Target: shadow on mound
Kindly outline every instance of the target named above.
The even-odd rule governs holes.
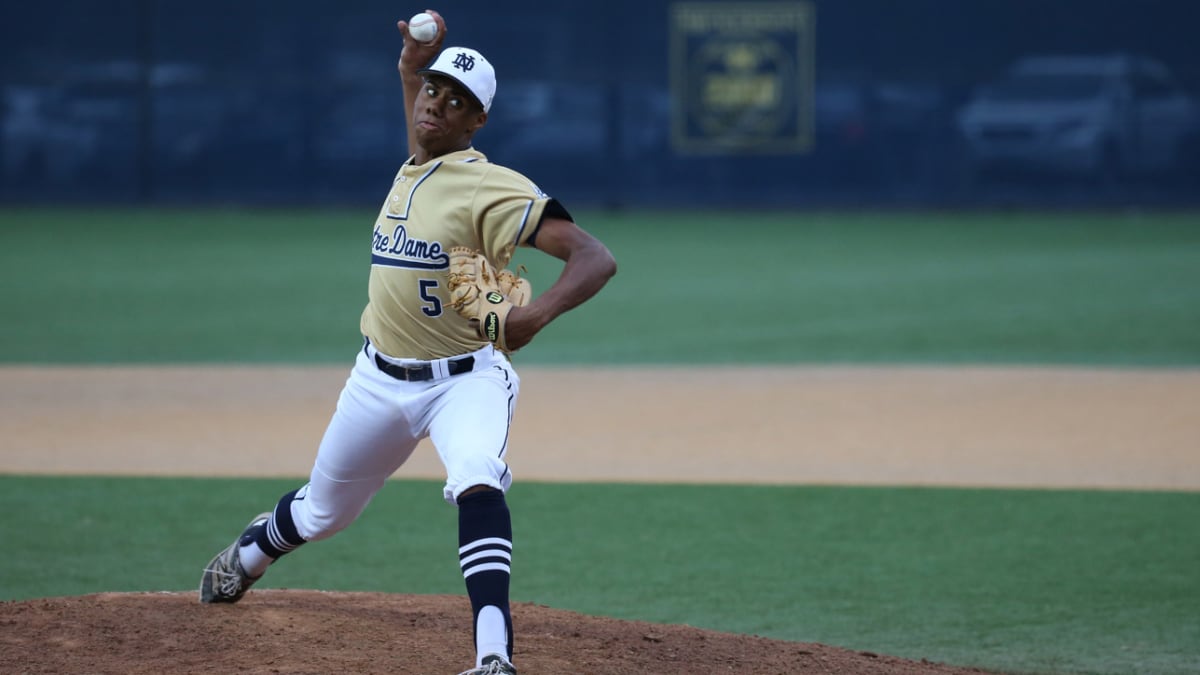
[[[435,675],[457,673],[473,665],[468,603],[464,597],[280,590],[251,591],[238,605],[199,605],[194,593],[115,593],[0,603],[0,673],[161,675],[165,673],[264,673],[328,675],[391,674]],[[984,672],[812,644],[790,642],[676,626],[593,617],[528,603],[514,603],[513,613],[518,635],[516,663],[522,675],[570,673],[636,675],[688,673],[955,674]]]

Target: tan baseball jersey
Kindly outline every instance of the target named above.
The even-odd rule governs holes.
[[[484,155],[472,149],[447,154],[416,167],[408,161],[401,168],[374,224],[368,303],[359,322],[362,332],[380,352],[397,358],[436,359],[475,351],[486,343],[448,303],[448,250],[459,245],[481,250],[497,269],[507,266],[517,246],[528,243],[550,198],[526,177],[513,170],[489,163]]]

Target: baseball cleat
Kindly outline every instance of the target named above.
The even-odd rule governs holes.
[[[241,599],[246,592],[258,578],[247,575],[240,562],[239,555],[239,548],[255,529],[264,525],[270,517],[271,512],[264,512],[255,517],[246,527],[238,538],[225,549],[216,555],[204,570],[200,587],[200,602],[205,603],[234,603]]]
[[[493,654],[484,657],[482,660],[482,665],[476,668],[465,671],[458,675],[517,675],[517,670],[504,656]]]

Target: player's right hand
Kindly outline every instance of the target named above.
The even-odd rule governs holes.
[[[408,22],[404,20],[398,21],[397,26],[404,40],[403,48],[398,64],[398,70],[402,76],[415,75],[417,71],[429,64],[440,52],[446,33],[446,26],[444,18],[436,10],[426,9],[425,12],[433,16],[438,26],[438,34],[431,43],[421,43],[410,36],[408,30]]]

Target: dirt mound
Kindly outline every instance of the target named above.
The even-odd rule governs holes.
[[[155,675],[166,673],[319,674],[453,674],[470,667],[473,653],[469,628],[469,605],[464,597],[280,590],[253,591],[238,605],[201,606],[192,593],[115,593],[0,603],[0,672],[30,674],[64,673]],[[573,673],[636,675],[711,672],[747,673],[962,674],[983,672],[819,645],[715,632],[695,628],[593,617],[528,603],[514,603],[513,613],[518,632],[517,664],[522,674]]]

